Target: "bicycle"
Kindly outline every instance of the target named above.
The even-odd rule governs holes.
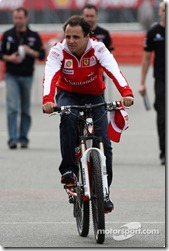
[[[120,101],[116,101],[112,102],[108,102],[96,104],[95,105],[89,104],[82,106],[73,105],[69,106],[63,106],[54,108],[54,112],[50,115],[61,113],[65,113],[70,114],[72,109],[76,109],[79,111],[78,128],[78,145],[75,150],[76,159],[76,163],[79,168],[79,172],[77,176],[77,184],[67,184],[63,186],[68,195],[69,201],[74,206],[73,213],[76,219],[76,223],[79,235],[83,237],[87,236],[89,232],[90,218],[90,211],[89,204],[91,201],[92,207],[93,223],[94,229],[94,233],[95,239],[97,243],[102,244],[105,240],[105,220],[104,199],[108,193],[107,173],[106,166],[106,158],[104,154],[102,139],[94,136],[94,122],[92,116],[92,109],[98,107],[105,106],[105,112],[119,109]],[[93,140],[97,141],[97,147],[93,147]]]

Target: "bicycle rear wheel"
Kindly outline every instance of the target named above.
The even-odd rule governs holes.
[[[93,224],[94,228],[94,232],[95,238],[97,243],[101,244],[104,242],[105,238],[105,223],[104,204],[103,186],[102,183],[102,175],[100,159],[99,154],[97,151],[98,150],[92,150],[90,154],[90,162],[91,170],[90,168],[91,176],[91,181],[92,199],[91,197],[92,204]]]
[[[83,193],[84,195],[83,188],[83,182],[81,168],[81,162],[79,165],[79,173],[77,177],[77,186],[75,189],[77,196],[75,199],[74,204],[74,217],[76,218],[76,222],[79,235],[83,237],[85,237],[88,235],[89,231],[89,227],[90,221],[89,223],[90,218],[89,203],[89,201],[84,201],[83,198]]]

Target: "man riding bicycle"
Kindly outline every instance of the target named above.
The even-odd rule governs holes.
[[[74,105],[95,104],[104,102],[103,93],[105,89],[105,85],[102,78],[102,73],[103,69],[112,80],[122,96],[122,102],[124,106],[131,106],[133,102],[133,94],[131,88],[119,69],[116,61],[113,56],[108,50],[102,42],[98,42],[95,38],[92,38],[91,28],[89,23],[82,17],[77,15],[69,18],[66,22],[63,27],[65,38],[53,46],[50,51],[47,59],[43,84],[43,110],[47,113],[52,113],[56,106]],[[76,178],[78,171],[75,160],[75,153],[77,130],[77,124],[78,118],[72,114],[64,114],[61,116],[60,131],[60,139],[62,160],[59,168],[61,175],[61,183],[65,184],[72,183],[76,183]],[[110,187],[112,180],[112,150],[111,143],[107,135],[108,121],[105,111],[105,107],[100,107],[102,108],[95,109],[92,113],[95,124],[95,135],[102,137],[106,159],[106,163],[108,176],[108,186]],[[112,202],[108,195],[105,201],[105,209],[111,211],[114,207]]]

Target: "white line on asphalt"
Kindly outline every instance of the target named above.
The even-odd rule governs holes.
[[[74,224],[77,222],[0,222],[0,225],[8,225],[12,224],[10,225],[14,224],[12,225],[28,224],[35,224],[33,225],[38,224]],[[139,223],[146,224],[165,224],[165,222],[141,222]],[[128,222],[105,222],[105,224],[125,224]],[[91,221],[90,223],[92,223]]]

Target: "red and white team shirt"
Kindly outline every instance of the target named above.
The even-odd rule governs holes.
[[[114,83],[122,96],[133,96],[132,91],[128,83],[122,74],[118,66],[116,61],[113,56],[108,50],[102,42],[98,42],[96,39],[90,38],[88,41],[87,47],[84,53],[79,60],[71,53],[66,43],[65,39],[55,44],[51,49],[47,58],[45,69],[45,73],[43,83],[43,104],[50,102],[54,102],[56,90],[65,90],[69,92],[75,93],[88,94],[103,94],[105,88],[105,84],[102,77],[102,71],[104,70]]]

